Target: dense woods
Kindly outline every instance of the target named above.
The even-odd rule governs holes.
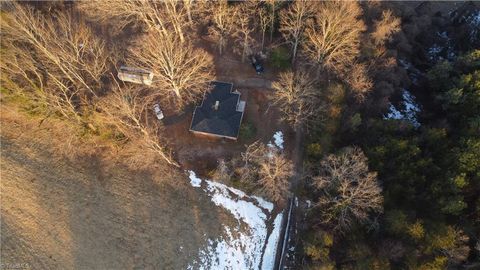
[[[183,1],[96,1],[27,3],[1,2],[1,102],[41,122],[50,117],[71,126],[74,134],[65,134],[93,149],[101,142],[107,151],[128,151],[135,163],[158,162],[168,170],[176,170],[180,165],[172,150],[172,138],[167,136],[150,108],[157,102],[167,110],[177,112],[200,101],[208,83],[218,77],[214,61],[228,55],[243,63],[260,54],[273,75],[268,101],[279,110],[280,117],[303,147],[300,168],[296,168],[289,153],[260,141],[250,143],[234,158],[220,161],[212,176],[216,181],[232,181],[281,205],[292,195],[310,203],[303,209],[296,260],[298,269],[474,269],[480,266],[480,53],[480,8],[477,2],[445,3],[426,2],[274,1],[211,2]],[[153,71],[155,84],[151,86],[129,84],[119,81],[114,75],[122,64]],[[413,100],[417,108],[412,117],[397,117],[410,112]],[[66,152],[79,151],[69,143],[65,143]]]

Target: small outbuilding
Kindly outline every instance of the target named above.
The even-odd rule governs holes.
[[[142,69],[123,66],[121,66],[119,70],[117,75],[120,80],[139,84],[150,85],[152,84],[153,77],[153,73],[150,71],[144,70]]]
[[[233,83],[219,82],[215,81],[211,83],[211,90],[206,92],[201,105],[196,107],[194,112],[190,130],[191,131],[196,134],[211,137],[237,140],[245,108],[246,102],[240,100],[241,93],[237,91],[233,91]]]

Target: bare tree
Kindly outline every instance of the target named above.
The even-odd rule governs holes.
[[[270,11],[270,20],[269,18],[270,24],[270,42],[272,42],[274,29],[276,16],[276,12],[278,0],[266,0],[264,1],[268,4]]]
[[[228,6],[228,1],[224,0],[213,2],[209,7],[207,13],[210,17],[212,24],[208,30],[209,34],[215,41],[218,47],[220,55],[222,55],[226,46],[228,41],[228,37],[232,34],[234,27],[235,20],[237,9]]]
[[[312,178],[314,187],[321,191],[321,195],[316,205],[320,211],[322,223],[329,224],[340,231],[344,232],[349,230],[354,222],[358,222],[364,224],[371,224],[373,220],[371,215],[382,212],[383,197],[381,193],[381,188],[377,180],[377,173],[368,171],[368,161],[361,149],[354,147],[348,147],[336,155],[329,155],[321,161],[317,175]]]
[[[367,73],[367,68],[365,64],[356,63],[352,65],[349,74],[347,74],[346,79],[356,98],[361,101],[364,99],[366,94],[370,91],[373,86],[373,82],[369,77]]]
[[[7,14],[8,18],[2,21],[2,47],[6,44],[5,57],[10,65],[2,65],[2,70],[8,74],[14,74],[29,85],[37,97],[50,105],[67,118],[81,122],[79,106],[84,105],[89,105],[89,101],[96,96],[101,86],[101,76],[106,72],[109,58],[104,42],[95,37],[92,32],[82,20],[74,18],[72,14],[54,13],[47,18],[30,8],[17,4],[11,3],[13,11]]]
[[[401,23],[400,19],[394,16],[391,10],[384,10],[382,14],[382,18],[375,22],[375,30],[371,35],[376,45],[383,45],[387,41],[391,39],[393,34],[394,34],[400,30],[400,23]]]
[[[131,25],[146,27],[147,29],[158,28],[167,29],[165,21],[165,17],[163,13],[163,9],[159,8],[160,2],[150,1],[122,0],[120,1],[81,1],[77,2],[78,9],[82,11],[90,18],[104,24],[108,24],[117,31],[123,30],[126,26]]]
[[[170,152],[166,149],[165,144],[159,141],[160,127],[157,120],[151,118],[154,118],[153,113],[148,111],[150,107],[152,98],[150,90],[139,88],[130,84],[121,87],[118,85],[114,86],[111,94],[105,97],[100,101],[98,106],[102,111],[106,123],[115,126],[119,131],[130,139],[141,144],[147,149],[162,159],[169,164],[178,167],[179,165],[174,161]]]
[[[303,36],[304,30],[306,26],[308,20],[312,17],[314,13],[313,6],[314,2],[303,0],[297,0],[290,5],[288,9],[283,10],[280,14],[280,31],[283,35],[284,39],[292,45],[292,63],[294,63],[297,53],[298,46],[300,41]]]
[[[260,6],[257,14],[258,16],[259,23],[257,23],[260,29],[262,37],[261,40],[261,50],[265,49],[264,48],[265,42],[265,36],[267,29],[270,25],[271,24],[270,20],[272,20],[272,16],[271,15],[266,9],[264,5]]]
[[[288,196],[290,184],[289,180],[293,175],[293,163],[289,160],[282,154],[277,151],[268,150],[274,152],[272,153],[270,152],[266,153],[266,157],[262,163],[260,163],[259,174],[259,178],[258,182],[261,187],[261,192],[271,199],[276,202],[283,203]]]
[[[164,7],[167,19],[171,22],[172,27],[177,34],[182,44],[185,40],[185,30],[187,26],[191,20],[191,2],[186,1],[182,3],[182,2],[174,0],[167,0],[163,1]]]
[[[298,128],[317,115],[321,107],[319,104],[319,92],[316,88],[316,81],[309,73],[301,69],[295,72],[291,71],[280,73],[278,80],[273,82],[272,86],[275,91],[273,98],[275,103],[278,104],[282,112],[282,118],[293,126],[293,127]]]
[[[166,33],[174,31],[179,38],[179,41],[183,43],[185,40],[185,33],[191,22],[192,2],[188,1],[183,2],[173,0],[155,1],[122,0],[120,1],[80,1],[77,3],[80,10],[84,11],[89,17],[102,23],[108,23],[117,30],[121,30],[130,25],[142,26],[148,30],[156,29]]]
[[[213,176],[212,177],[215,181],[224,182],[226,182],[230,180],[233,174],[227,163],[224,159],[220,159],[218,162],[218,164]]]
[[[48,111],[50,101],[48,97],[49,94],[45,86],[47,80],[45,78],[44,73],[38,66],[31,52],[24,47],[10,42],[5,42],[6,38],[1,38],[1,45],[2,49],[0,52],[0,71],[2,88],[6,89],[12,94],[17,96],[26,97],[32,100],[39,107]],[[72,112],[76,115],[76,111]]]
[[[255,29],[255,23],[253,19],[253,13],[256,11],[257,3],[253,1],[247,1],[243,2],[236,7],[237,9],[235,21],[235,26],[233,34],[234,37],[240,45],[238,49],[242,62],[245,62],[247,56],[252,53],[252,49],[254,45],[255,41],[252,36]]]
[[[258,180],[258,170],[260,163],[264,160],[267,149],[265,145],[258,141],[247,146],[246,150],[242,153],[240,158],[236,160],[232,160],[232,167],[236,169],[236,173],[241,181],[246,184],[256,184]]]
[[[241,157],[233,159],[229,162],[227,167],[232,169],[227,170],[219,165],[216,173],[222,175],[220,171],[231,171],[230,176],[238,179],[247,185],[260,191],[261,194],[278,203],[284,203],[289,194],[290,178],[293,174],[293,163],[284,155],[280,149],[272,145],[266,145],[258,141],[246,147],[248,148],[241,154]]]
[[[318,9],[315,13],[315,18],[311,22],[305,31],[305,36],[306,40],[303,44],[304,53],[312,62],[337,71],[349,66],[353,61],[359,52],[360,36],[361,32],[365,30],[365,24],[358,18],[361,14],[361,9],[357,2],[341,1],[327,1],[318,3]]]
[[[194,13],[194,10],[196,2],[192,0],[183,0],[183,5],[185,8],[185,13],[187,14],[188,22],[189,24],[193,24],[193,17],[192,13]]]
[[[152,32],[139,39],[136,45],[130,51],[128,62],[147,69],[153,70],[156,82],[155,86],[158,91],[156,94],[163,97],[167,100],[173,96],[175,101],[182,105],[195,100],[202,93],[207,89],[209,83],[213,77],[213,61],[211,56],[205,51],[201,49],[195,49],[188,40],[179,46],[179,38],[174,34],[166,34],[162,32]]]

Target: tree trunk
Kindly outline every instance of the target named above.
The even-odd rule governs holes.
[[[242,53],[242,57],[241,62],[244,63],[245,62],[246,54],[246,44],[244,44]]]
[[[183,30],[182,31],[181,27],[176,26],[175,29],[176,27],[176,32],[178,33],[180,40],[181,43],[184,43],[185,39],[184,37]]]
[[[224,42],[224,38],[225,37],[221,36],[219,42],[219,54],[222,55],[223,53],[223,48],[225,44],[224,45],[225,40]]]
[[[264,45],[265,35],[265,31],[262,31],[262,37],[261,48],[262,52],[264,49]]]
[[[297,52],[298,44],[298,40],[297,38],[294,42],[293,46],[292,61],[292,67],[293,65],[294,64]]]
[[[175,87],[174,92],[177,97],[177,98],[181,98],[180,90],[176,88]]]
[[[275,21],[275,2],[272,2],[272,7],[271,5],[272,10],[270,32],[270,42],[272,42],[273,38],[274,25]]]
[[[248,45],[248,37],[246,34],[245,37],[243,44],[244,42],[243,46],[242,57],[242,63],[244,63],[246,58],[247,49]]]
[[[189,23],[192,23],[191,9],[189,5],[187,7],[187,14]]]

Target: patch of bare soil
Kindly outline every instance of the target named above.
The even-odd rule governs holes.
[[[222,231],[222,224],[233,222],[223,209],[217,208],[202,191],[191,188],[186,177],[179,173],[168,174],[143,171],[132,171],[123,166],[111,164],[95,155],[84,156],[73,162],[52,153],[49,146],[35,140],[34,130],[26,129],[20,120],[16,127],[2,115],[0,139],[1,145],[1,179],[0,186],[1,244],[1,265],[27,264],[31,269],[185,269],[190,262],[194,260],[208,238],[215,239]]]

